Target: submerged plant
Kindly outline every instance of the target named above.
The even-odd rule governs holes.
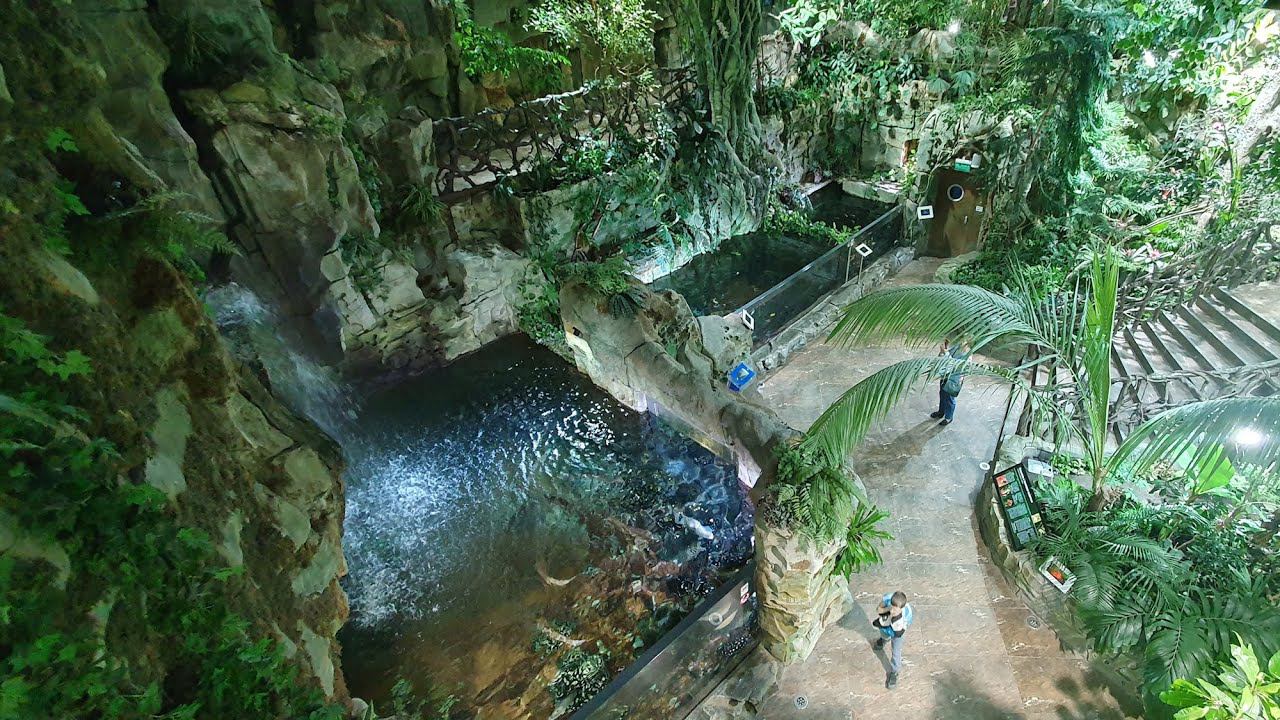
[[[602,644],[597,643],[597,652],[588,652],[579,647],[574,648],[565,653],[557,663],[558,673],[548,687],[548,691],[557,702],[570,711],[576,709],[585,703],[608,684],[611,676],[607,663],[610,654]]]
[[[425,693],[417,691],[408,680],[400,678],[391,689],[392,706],[397,718],[404,718],[408,720],[450,720],[453,714],[453,709],[460,701],[456,695],[449,694],[433,686]]]

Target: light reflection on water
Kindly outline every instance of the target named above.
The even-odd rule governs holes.
[[[546,658],[529,653],[537,627],[574,614],[582,620],[579,639],[612,643],[615,670],[640,651],[619,640],[638,629],[608,623],[644,624],[635,613],[583,615],[585,584],[600,597],[626,595],[637,586],[638,612],[654,611],[658,595],[687,608],[745,562],[751,551],[751,513],[732,469],[674,430],[619,405],[553,354],[518,337],[500,341],[444,369],[386,387],[358,390],[294,349],[275,314],[246,289],[230,284],[205,297],[223,332],[246,360],[261,364],[277,394],[340,442],[348,463],[343,546],[350,574],[342,581],[351,605],[351,619],[339,634],[350,692],[385,708],[390,687],[398,677],[458,690],[473,706],[521,695],[531,683],[545,705]],[[487,678],[492,686],[485,698],[475,696]],[[662,629],[678,617],[664,611]]]
[[[345,669],[353,694],[379,698],[398,675],[415,676],[426,666],[438,684],[466,683],[474,665],[473,651],[495,637],[521,651],[531,642],[536,623],[563,614],[570,598],[547,587],[536,570],[540,565],[551,578],[571,578],[618,551],[618,534],[610,532],[607,517],[654,535],[656,559],[683,567],[677,593],[692,598],[707,593],[725,572],[741,565],[750,551],[750,508],[743,502],[734,471],[696,444],[657,422],[623,408],[549,353],[522,340],[505,340],[444,370],[407,381],[366,398],[352,436],[344,444],[350,461],[345,545],[350,572],[345,584],[351,600],[352,620],[342,634]],[[617,577],[617,584],[624,587],[632,578]]]

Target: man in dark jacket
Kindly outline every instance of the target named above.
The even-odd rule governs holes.
[[[946,426],[952,422],[956,406],[956,398],[960,392],[963,380],[963,373],[958,371],[949,374],[940,381],[939,396],[939,409],[929,416],[935,419],[942,418],[940,425]],[[969,343],[965,342],[951,345],[945,340],[939,356],[948,356],[957,361],[964,361],[969,355]]]

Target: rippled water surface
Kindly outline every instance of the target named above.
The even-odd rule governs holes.
[[[338,636],[343,646],[343,668],[351,693],[389,712],[388,692],[397,679],[457,694],[467,717],[482,706],[489,718],[547,718],[558,710],[547,689],[566,653],[575,648],[602,659],[609,673],[616,673],[748,558],[751,551],[751,512],[732,469],[694,443],[650,417],[625,409],[557,356],[519,337],[500,341],[437,372],[365,389],[355,388],[284,340],[292,331],[251,292],[232,284],[209,292],[205,299],[235,350],[266,372],[276,393],[339,440],[348,461],[344,547],[351,617]]]
[[[541,626],[570,617],[576,641],[598,636],[608,642],[635,630],[605,626],[644,621],[621,613],[601,618],[574,608],[588,591],[598,599],[634,585],[640,615],[651,614],[649,587],[661,588],[678,605],[709,593],[727,571],[742,565],[750,551],[750,510],[742,498],[734,471],[702,448],[663,425],[619,405],[552,354],[521,339],[504,340],[441,371],[378,390],[365,398],[343,446],[349,459],[345,548],[350,572],[344,584],[351,600],[352,619],[342,633],[344,668],[353,694],[381,699],[396,677],[418,678],[425,673],[439,686],[462,685],[461,696],[474,696],[491,676],[502,677],[503,695],[520,692],[543,667],[543,657],[524,657]],[[614,665],[626,663],[614,650]]]

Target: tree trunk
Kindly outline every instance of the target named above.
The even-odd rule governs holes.
[[[754,104],[752,73],[759,48],[761,17],[761,4],[755,0],[685,0],[685,11],[681,16],[688,19],[687,37],[691,46],[694,62],[702,83],[709,93],[712,126],[726,141],[744,163],[751,164],[758,160],[761,152],[761,124]]]

